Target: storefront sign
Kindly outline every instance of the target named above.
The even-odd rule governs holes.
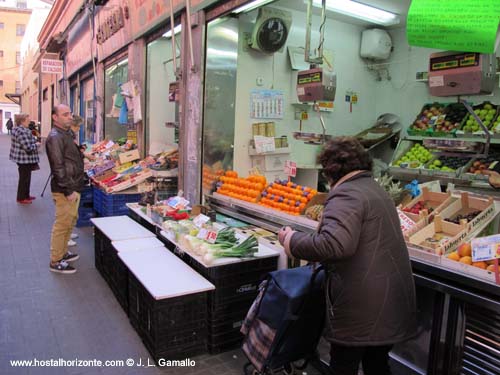
[[[95,46],[91,38],[91,34],[89,28],[89,23],[88,16],[81,18],[78,24],[73,27],[69,34],[68,41],[68,52],[65,59],[66,69],[66,75],[71,76],[87,64],[92,61],[92,53],[90,53],[90,48],[95,50]]]
[[[123,7],[120,6],[119,8],[113,11],[106,17],[104,21],[99,24],[96,35],[97,43],[102,44],[117,32],[125,26],[125,20],[129,20],[129,9],[127,6]]]
[[[62,74],[63,72],[63,61],[61,60],[49,59],[42,59],[41,62],[41,73],[54,74]]]

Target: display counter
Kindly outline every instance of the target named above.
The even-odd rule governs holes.
[[[422,259],[416,255],[410,255],[417,291],[419,332],[417,337],[401,345],[396,345],[391,353],[392,358],[416,373],[425,374],[443,374],[454,375],[475,367],[488,369],[492,366],[486,363],[497,355],[498,350],[500,318],[500,286],[495,283],[494,279],[487,280],[425,260],[425,253]],[[273,212],[257,205],[214,194],[207,198],[208,203],[218,212],[261,227],[276,233],[282,226],[287,225],[306,232],[316,230],[318,223],[303,217],[293,216],[278,212]],[[420,251],[410,248],[410,254],[418,254]]]

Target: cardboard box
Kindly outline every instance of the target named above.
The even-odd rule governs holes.
[[[125,163],[133,161],[140,159],[140,155],[138,149],[137,149],[129,151],[120,153],[119,156],[119,160],[121,164],[125,164]]]
[[[444,220],[440,215],[436,215],[433,222],[409,237],[408,242],[412,245],[421,250],[441,255],[456,249],[468,235],[467,224],[464,220],[458,225]],[[439,240],[436,239],[436,235],[442,234],[443,239]]]

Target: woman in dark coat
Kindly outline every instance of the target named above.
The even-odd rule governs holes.
[[[331,189],[325,204],[322,220],[316,233],[308,234],[294,231],[288,227],[282,229],[279,234],[280,240],[289,256],[315,262],[322,262],[328,273],[326,289],[327,305],[327,316],[325,337],[331,344],[331,369],[335,375],[356,375],[361,362],[365,375],[381,375],[390,374],[388,354],[394,344],[406,340],[416,333],[416,306],[414,282],[407,248],[400,227],[399,219],[392,199],[371,176],[372,159],[355,138],[342,137],[331,140],[325,147],[320,156],[325,176],[329,181]]]

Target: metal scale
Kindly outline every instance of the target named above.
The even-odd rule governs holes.
[[[471,52],[458,52],[448,51],[430,54],[429,63],[429,91],[431,95],[440,97],[457,96],[459,102],[463,104],[467,110],[475,119],[485,134],[486,142],[482,151],[473,156],[481,158],[488,156],[491,136],[487,128],[476,114],[471,106],[467,101],[460,98],[460,95],[483,95],[493,93],[495,82],[495,54],[482,54]],[[448,151],[446,154],[452,156]]]
[[[311,57],[310,53],[312,14],[312,0],[308,0],[307,7],[307,22],[305,52],[305,62],[310,63],[310,69],[298,72],[296,89],[298,98],[300,102],[313,102],[313,110],[317,112],[322,128],[322,133],[302,132],[302,119],[299,120],[299,131],[292,133],[295,139],[304,141],[307,144],[319,145],[324,143],[332,137],[326,134],[326,129],[323,118],[320,112],[318,101],[333,101],[335,97],[336,87],[336,77],[335,73],[327,71],[320,67],[323,62],[324,26],[326,19],[326,0],[322,1],[321,23],[320,32],[320,40],[318,50],[318,57]]]

